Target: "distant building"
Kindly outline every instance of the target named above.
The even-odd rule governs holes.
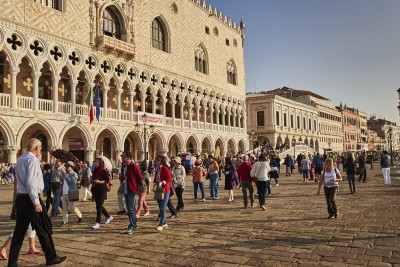
[[[358,145],[361,141],[361,137],[360,116],[358,110],[354,108],[350,108],[345,105],[340,104],[340,106],[336,107],[338,111],[340,111],[342,115],[342,121],[344,138],[343,147],[343,151],[349,151],[362,150]]]
[[[390,150],[390,143],[392,143],[392,147],[394,151],[398,151],[400,147],[400,127],[396,125],[396,123],[389,121],[385,119],[378,119],[374,116],[369,119],[368,118],[367,125],[368,123],[368,128],[373,131],[376,132],[377,137],[379,137],[382,141],[379,146],[375,149],[382,150]]]

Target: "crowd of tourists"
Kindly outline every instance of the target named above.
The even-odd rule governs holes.
[[[70,227],[69,214],[76,214],[78,224],[83,221],[83,215],[76,205],[76,201],[79,200],[79,188],[83,193],[83,201],[91,200],[95,202],[96,218],[90,228],[99,229],[102,223],[107,224],[112,223],[113,217],[107,210],[105,202],[113,184],[118,183],[117,195],[118,207],[118,214],[128,214],[126,233],[133,234],[137,229],[138,217],[150,215],[150,210],[146,200],[151,191],[158,205],[158,224],[155,230],[162,231],[168,227],[166,210],[167,206],[171,214],[169,218],[176,218],[185,207],[183,193],[189,175],[193,184],[193,199],[191,203],[220,200],[219,187],[220,182],[228,192],[227,204],[235,201],[234,195],[235,189],[241,189],[244,209],[258,207],[265,212],[267,197],[272,197],[271,181],[275,181],[275,186],[279,186],[280,168],[284,166],[286,176],[292,176],[296,163],[304,183],[314,180],[318,185],[317,195],[323,185],[328,209],[328,218],[333,219],[338,217],[335,196],[342,176],[340,172],[341,166],[346,174],[351,194],[356,193],[355,178],[358,174],[360,182],[367,182],[366,157],[364,152],[355,159],[351,156],[344,160],[340,157],[333,158],[317,153],[311,156],[299,154],[296,158],[288,154],[282,161],[273,149],[268,153],[262,153],[257,158],[251,153],[224,158],[207,155],[202,157],[188,154],[170,158],[166,155],[157,156],[154,160],[135,162],[132,152],[126,151],[122,154],[118,182],[112,181],[111,170],[105,166],[104,158],[100,157],[93,162],[62,162],[57,158],[53,164],[45,163],[40,164],[40,173],[39,190],[33,192],[40,193],[46,198],[45,202],[34,199],[35,203],[43,208],[44,219],[49,212],[49,228],[61,212],[62,220],[60,227]],[[36,249],[34,239],[38,224],[35,219],[29,218],[24,221],[25,232],[29,229],[30,254],[44,254]],[[15,176],[24,176],[28,170],[18,171],[21,167],[19,158],[17,165],[1,166],[1,177],[13,176],[5,184],[12,185]],[[381,157],[381,165],[385,185],[390,185],[390,158],[385,150]],[[62,262],[63,258],[56,256],[54,248],[42,247],[45,253],[52,253],[51,257],[46,254],[46,262]],[[7,252],[8,247],[13,247],[12,234],[0,250],[0,258],[8,259]],[[16,197],[29,197],[23,201],[29,201],[31,197],[29,189],[22,189],[15,183]],[[206,196],[205,183],[209,180],[209,197]],[[18,241],[22,244],[23,235],[19,234]],[[172,202],[175,194],[177,201],[177,206]],[[42,240],[44,230],[39,227]],[[13,215],[19,216],[13,208]],[[17,259],[14,254],[12,262]],[[15,207],[19,201],[14,201]],[[254,199],[258,199],[257,205]]]

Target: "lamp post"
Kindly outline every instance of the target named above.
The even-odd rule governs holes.
[[[294,156],[296,159],[296,142],[295,135],[292,140],[292,145],[294,149]]]
[[[253,154],[255,154],[255,147],[256,143],[255,130],[252,130],[251,133],[253,145]]]
[[[398,90],[397,88],[398,95],[399,100],[400,98],[400,88]],[[398,106],[397,107],[400,115],[400,101]]]
[[[393,155],[392,140],[392,134],[393,130],[392,127],[389,127],[388,133],[389,137],[390,153],[391,157],[390,160],[391,167],[392,166],[394,165],[393,160]]]
[[[148,139],[150,136],[154,131],[154,125],[147,125],[147,115],[143,113],[142,118],[143,123],[141,126],[138,119],[138,123],[135,125],[136,131],[138,134],[138,135],[142,136],[143,142],[142,146],[144,153],[143,157],[144,161],[147,161],[147,143]],[[148,132],[150,128],[150,135]]]

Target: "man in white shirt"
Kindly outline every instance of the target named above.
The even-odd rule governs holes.
[[[39,139],[31,138],[27,144],[27,151],[18,159],[15,172],[18,182],[18,193],[15,202],[17,213],[16,224],[10,250],[8,265],[9,267],[18,266],[18,256],[23,243],[24,237],[30,223],[33,229],[35,229],[42,248],[45,253],[46,261],[47,266],[59,264],[66,261],[67,257],[61,257],[57,256],[52,237],[52,225],[40,196],[44,188],[42,173],[39,158],[41,154],[42,145]]]

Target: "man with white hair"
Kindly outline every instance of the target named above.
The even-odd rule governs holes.
[[[41,155],[42,145],[39,139],[31,138],[27,144],[27,150],[17,161],[16,170],[16,174],[18,186],[18,192],[15,200],[15,204],[17,212],[16,221],[13,238],[11,243],[8,267],[18,266],[18,257],[24,238],[26,232],[30,223],[33,229],[35,229],[46,258],[46,265],[49,266],[59,264],[66,261],[67,257],[61,257],[57,256],[52,237],[52,224],[50,219],[47,214],[46,209],[40,196],[44,188],[42,173],[39,159]]]

